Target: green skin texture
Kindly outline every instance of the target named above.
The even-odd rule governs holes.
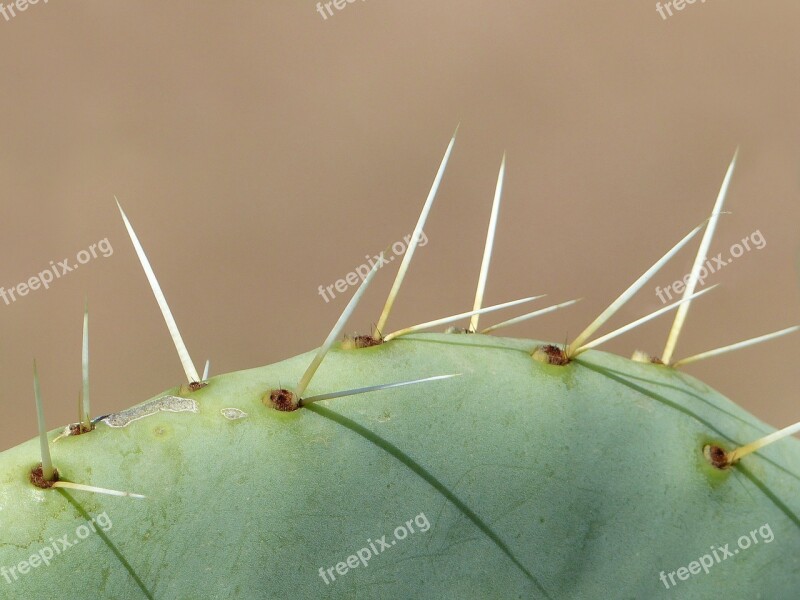
[[[87,492],[36,489],[27,478],[41,458],[37,439],[0,453],[0,567],[17,565],[54,540],[74,532],[88,518],[106,512],[114,526],[104,535],[93,535],[9,584],[0,576],[0,598],[216,599],[305,598],[505,598],[624,599],[793,598],[800,587],[800,441],[790,437],[748,456],[732,469],[717,470],[702,457],[703,445],[714,441],[729,450],[774,430],[695,378],[662,365],[642,363],[592,350],[565,366],[542,364],[529,355],[541,342],[481,335],[414,334],[379,346],[355,350],[332,349],[304,396],[443,374],[462,373],[460,377],[319,402],[292,412],[279,412],[262,403],[265,392],[297,381],[314,355],[310,352],[272,365],[214,377],[205,388],[191,393],[179,387],[164,393],[196,399],[200,412],[160,412],[115,429],[100,421],[92,433],[52,441],[62,430],[50,432],[52,459],[65,480],[145,494],[147,499],[111,497]],[[688,566],[715,546],[731,545],[767,522],[775,536],[769,544],[761,541],[666,590],[658,575]],[[343,562],[356,552],[423,512],[431,525],[386,550],[326,585],[317,572]],[[227,420],[219,412],[232,406],[249,414],[245,419]]]

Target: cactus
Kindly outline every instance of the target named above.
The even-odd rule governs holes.
[[[452,137],[381,316],[373,332],[340,340],[349,317],[379,270],[376,263],[319,349],[272,365],[211,377],[197,373],[152,269],[125,213],[119,209],[178,351],[188,381],[125,411],[92,419],[89,404],[88,308],[84,315],[83,386],[77,423],[47,433],[42,395],[34,365],[34,391],[41,437],[0,453],[0,597],[5,598],[365,598],[749,598],[792,598],[800,587],[800,442],[791,436],[800,424],[776,431],[678,367],[796,331],[798,326],[679,360],[672,359],[691,301],[711,289],[696,292],[697,276],[719,220],[736,159],[730,165],[710,218],[685,236],[567,345],[498,336],[495,331],[573,304],[574,299],[481,329],[481,315],[538,299],[534,297],[482,308],[506,162],[501,163],[473,310],[384,334],[455,141]],[[681,300],[600,338],[594,335],[671,257],[704,229],[690,282]],[[595,349],[600,344],[672,309],[678,309],[664,352],[656,358],[637,351],[631,360]],[[468,327],[437,334],[426,331],[468,319]]]

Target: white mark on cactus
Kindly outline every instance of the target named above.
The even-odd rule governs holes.
[[[235,408],[224,408],[219,411],[227,420],[236,420],[244,418],[248,416],[245,412],[239,409]]]
[[[199,412],[198,404],[195,400],[173,396],[166,396],[135,407],[116,413],[107,416],[102,420],[109,426],[115,428],[120,428],[125,427],[132,422],[162,412],[191,412],[195,413]]]

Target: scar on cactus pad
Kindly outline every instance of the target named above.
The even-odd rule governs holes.
[[[378,272],[379,261],[366,276],[319,349],[272,365],[209,378],[209,361],[199,376],[144,250],[119,202],[120,214],[168,328],[186,377],[182,384],[117,414],[90,417],[88,307],[84,308],[81,386],[77,421],[58,432],[47,432],[36,364],[33,377],[40,438],[0,453],[0,581],[1,597],[117,598],[592,598],[790,598],[800,586],[800,442],[792,437],[800,423],[776,431],[679,368],[797,331],[797,326],[675,360],[675,350],[693,300],[713,289],[697,290],[698,276],[720,218],[736,161],[730,163],[710,217],[687,233],[573,339],[563,344],[495,336],[496,332],[574,305],[575,298],[482,327],[481,316],[541,299],[541,295],[483,307],[501,201],[507,158],[501,160],[472,309],[392,331],[388,323],[455,144],[452,136],[384,306],[371,332],[346,337],[345,327]],[[700,232],[704,231],[683,298],[604,335],[596,335],[650,279]],[[596,350],[598,346],[672,310],[676,313],[660,357],[637,350],[631,360]],[[776,536],[686,580],[680,567],[766,523]],[[104,513],[113,521],[113,529],[102,529],[42,562],[49,541],[65,539]],[[429,531],[398,534],[411,513],[431,518]],[[425,332],[446,326],[466,334]],[[671,586],[658,575],[679,573]],[[391,551],[372,551],[378,539]]]

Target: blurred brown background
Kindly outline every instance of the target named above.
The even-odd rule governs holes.
[[[652,1],[356,1],[324,20],[312,2],[51,2],[0,20],[0,176],[0,284],[7,289],[106,237],[115,251],[10,304],[0,303],[0,449],[36,434],[30,360],[38,358],[49,428],[75,421],[80,376],[81,317],[85,294],[91,307],[92,397],[95,416],[130,406],[182,381],[183,371],[112,199],[118,195],[147,250],[198,369],[210,357],[214,374],[273,362],[321,344],[353,290],[326,304],[317,292],[412,230],[450,135],[460,121],[459,137],[426,231],[430,242],[418,251],[390,322],[395,328],[471,308],[499,159],[508,150],[507,178],[486,302],[491,304],[544,292],[552,302],[585,296],[578,306],[507,331],[511,335],[563,341],[579,332],[611,300],[709,212],[734,149],[741,144],[740,162],[711,255],[759,229],[767,242],[708,279],[722,286],[694,304],[676,355],[680,357],[799,323],[800,47],[800,7],[795,1],[697,3],[663,21]],[[798,335],[686,368],[777,427],[799,420],[797,353]],[[605,330],[662,306],[654,292],[688,272],[697,242],[680,254]],[[627,356],[635,347],[660,354],[672,318],[668,315],[604,347]],[[397,267],[395,263],[380,274],[349,327],[365,333],[375,321]],[[487,324],[523,312],[526,308],[483,319]]]

